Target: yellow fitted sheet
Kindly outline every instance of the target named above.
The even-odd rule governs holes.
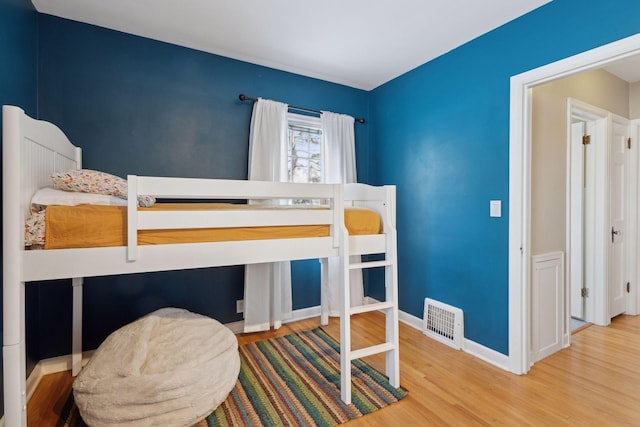
[[[92,205],[64,206],[52,205],[46,209],[46,232],[45,249],[78,248],[120,246],[127,246],[127,208],[120,206],[104,206]],[[329,236],[329,227],[325,225],[305,226],[243,227],[209,229],[151,230],[139,230],[138,241],[139,245],[160,244],[191,243],[312,237]],[[365,208],[346,208],[345,213],[345,224],[351,235],[378,234],[382,231],[381,219],[375,211]],[[213,203],[159,203],[151,208],[140,208],[140,210],[210,210],[233,209],[256,209],[256,205],[248,205]]]

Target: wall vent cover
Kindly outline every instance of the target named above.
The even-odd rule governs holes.
[[[462,349],[464,333],[463,332],[463,313],[461,309],[449,305],[429,298],[425,298],[424,308],[423,331],[424,334],[456,349]]]

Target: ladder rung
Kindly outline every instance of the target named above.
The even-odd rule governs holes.
[[[351,307],[350,312],[351,314],[355,314],[368,312],[389,309],[394,307],[394,304],[392,302],[388,302],[384,302],[374,303]]]
[[[349,356],[350,360],[354,360],[359,359],[364,357],[389,351],[394,350],[394,344],[386,342],[382,344],[376,345],[369,347],[367,347],[352,351]]]
[[[389,260],[382,260],[380,261],[373,261],[357,263],[349,264],[349,269],[355,269],[372,268],[376,267],[389,266],[393,263]]]

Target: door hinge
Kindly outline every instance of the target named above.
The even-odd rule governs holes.
[[[582,143],[583,145],[587,145],[590,144],[590,135],[583,135],[582,139]]]
[[[586,298],[589,296],[589,292],[588,288],[581,288],[581,297]]]
[[[627,142],[627,148],[630,149],[631,149],[631,139],[632,138],[628,137]]]
[[[626,285],[626,292],[629,293],[630,293],[630,282],[627,282]]]

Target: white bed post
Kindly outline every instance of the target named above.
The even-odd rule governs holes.
[[[137,234],[138,226],[137,199],[138,190],[137,181],[137,175],[127,175],[128,195],[127,222],[127,260],[131,262],[136,261],[138,257],[138,238]]]
[[[271,308],[271,321],[273,329],[279,329],[282,325],[282,277],[280,263],[271,263],[271,265],[268,269],[272,275],[272,279],[271,302],[270,300]]]
[[[319,261],[321,265],[321,322],[320,320],[321,325],[329,325],[329,308],[328,281],[328,258],[320,258]]]
[[[8,316],[4,313],[3,357],[4,393],[4,418],[5,426],[26,426],[26,360],[24,326],[24,308],[25,282],[17,282],[11,287],[17,290],[18,298],[20,302],[16,302],[16,312]],[[7,339],[7,329],[20,329],[20,339],[17,343],[11,344]],[[8,283],[6,272],[3,276],[3,284]],[[14,318],[10,321],[14,324],[7,325],[8,317]],[[5,290],[3,298],[7,301],[7,293]],[[15,328],[16,324],[19,328]]]
[[[340,350],[341,372],[341,397],[345,404],[351,404],[351,316],[349,256],[349,235],[344,222],[344,195],[342,186],[335,186],[335,211],[340,213],[340,218],[335,220],[335,231],[339,237],[340,250],[339,254],[340,276]]]
[[[73,278],[72,281],[73,294],[72,333],[72,374],[74,377],[78,375],[82,367],[82,323],[83,301],[83,278]]]
[[[20,169],[21,161],[20,142],[23,136],[21,123],[24,118],[24,111],[16,107],[3,106],[3,157],[2,162],[3,172],[3,349],[4,401],[4,415],[5,425],[9,427],[26,426],[26,363],[25,340],[25,284],[22,280],[22,253],[24,249],[24,213],[20,201],[22,179],[15,179],[23,176]]]
[[[392,343],[392,349],[386,353],[386,374],[389,378],[390,384],[394,387],[400,387],[399,356],[399,336],[398,289],[397,258],[397,234],[395,220],[395,214],[396,198],[395,187],[388,185],[386,193],[386,201],[385,205],[387,212],[386,216],[387,220],[384,225],[385,231],[387,235],[386,244],[386,259],[392,263],[385,266],[385,290],[387,302],[393,302],[386,315],[386,343]]]
[[[77,376],[82,368],[82,329],[83,297],[83,278],[77,277],[72,279],[72,311],[72,376]],[[77,169],[82,169],[82,151],[80,147],[75,147],[75,160]]]
[[[340,263],[341,279],[340,325],[340,347],[341,369],[341,397],[345,404],[351,404],[351,315],[350,298],[350,274],[349,267],[348,242],[349,238],[345,227],[342,232],[345,234],[343,247],[341,249]]]

